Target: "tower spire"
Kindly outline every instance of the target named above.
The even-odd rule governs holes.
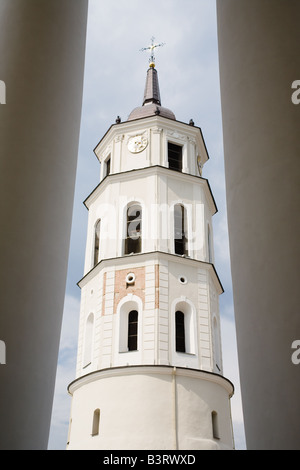
[[[143,106],[148,103],[152,103],[156,104],[160,106],[161,104],[159,85],[157,70],[154,68],[150,67],[147,72],[147,76],[146,81],[144,95]]]
[[[146,82],[145,86],[143,102],[142,106],[136,108],[129,114],[128,121],[141,118],[150,116],[159,115],[171,119],[176,120],[174,113],[170,110],[161,106],[161,101],[159,85],[158,74],[155,68],[155,59],[154,52],[156,48],[161,47],[165,45],[165,43],[155,43],[155,39],[156,38],[152,37],[150,46],[140,49],[140,51],[150,51],[149,68],[147,72]]]

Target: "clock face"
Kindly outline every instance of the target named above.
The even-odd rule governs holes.
[[[131,137],[128,142],[128,149],[133,153],[137,153],[141,152],[147,147],[148,143],[148,142],[147,138],[141,135],[136,135],[138,136]]]

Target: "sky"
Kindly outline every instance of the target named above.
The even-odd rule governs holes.
[[[162,106],[169,108],[175,113],[177,120],[188,123],[191,118],[202,130],[210,158],[203,168],[203,177],[208,179],[219,211],[213,219],[215,266],[225,291],[220,297],[220,305],[224,376],[234,383],[235,393],[231,401],[235,446],[238,451],[246,448],[245,441],[237,356],[226,207],[221,106],[218,59],[216,8],[213,0],[90,0],[89,8],[82,115],[74,205],[64,312],[49,442],[48,450],[66,448],[71,401],[66,388],[75,377],[80,300],[80,290],[76,283],[83,277],[88,212],[82,203],[100,181],[100,165],[93,152],[94,148],[119,115],[125,122],[133,109],[142,104],[149,55],[141,49],[150,45],[152,36],[160,43],[166,43],[156,51],[156,68],[158,72]]]

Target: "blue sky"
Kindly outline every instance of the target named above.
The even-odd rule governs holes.
[[[149,45],[151,36],[166,44],[156,52],[156,67],[158,71],[162,105],[172,110],[179,121],[188,122],[192,118],[202,130],[210,158],[203,171],[203,177],[208,178],[218,207],[218,212],[213,218],[215,257],[215,265],[225,291],[220,297],[224,375],[235,384],[235,394],[231,401],[236,449],[245,449],[245,443],[239,381],[234,320],[234,311],[230,267],[226,207],[222,128],[218,59],[215,0],[90,0],[89,13],[82,117],[70,251],[63,323],[49,443],[49,449],[66,449],[71,400],[67,393],[67,386],[75,377],[80,297],[80,290],[76,285],[83,275],[87,222],[87,210],[82,203],[99,182],[100,165],[92,151],[119,114],[124,122],[132,110],[142,103],[149,54],[139,50]]]

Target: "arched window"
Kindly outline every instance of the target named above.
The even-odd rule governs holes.
[[[175,316],[175,324],[176,344],[176,351],[179,352],[186,352],[185,337],[185,314],[180,311],[176,311]]]
[[[196,342],[197,334],[196,310],[192,302],[185,298],[174,299],[171,307],[173,319],[172,325],[173,335],[173,351],[176,353],[184,353],[196,356],[197,354],[197,340]],[[176,360],[180,360],[180,358],[177,354]]]
[[[142,248],[141,244],[142,236],[142,207],[138,204],[134,204],[129,206],[127,210],[126,231],[124,252],[125,254],[136,253],[140,253]]]
[[[216,411],[212,411],[211,415],[212,421],[212,428],[213,438],[216,439],[220,439],[219,431],[218,420],[218,415]]]
[[[184,206],[180,204],[176,204],[174,207],[174,238],[175,254],[184,255],[188,255],[187,242],[187,212]]]
[[[99,434],[100,422],[100,409],[96,409],[93,414],[92,431],[92,436],[95,436]]]
[[[121,354],[118,358],[122,364],[123,359],[127,364],[128,358],[124,357],[122,353],[135,352],[130,356],[133,361],[133,357],[137,356],[140,349],[140,344],[139,342],[141,337],[143,316],[142,314],[143,310],[143,305],[142,301],[139,297],[129,293],[127,296],[122,298],[117,307],[117,317],[119,320],[117,328],[116,343],[115,342],[117,348],[116,352]]]
[[[135,351],[139,348],[137,348],[138,342],[138,312],[135,310],[133,310],[129,312],[128,319],[128,351]]]
[[[94,266],[98,263],[99,259],[100,238],[100,226],[101,222],[102,221],[98,220],[95,225],[94,234]]]
[[[87,318],[85,334],[84,354],[83,361],[83,367],[87,367],[92,361],[92,346],[93,338],[94,320],[94,316],[92,312]]]

